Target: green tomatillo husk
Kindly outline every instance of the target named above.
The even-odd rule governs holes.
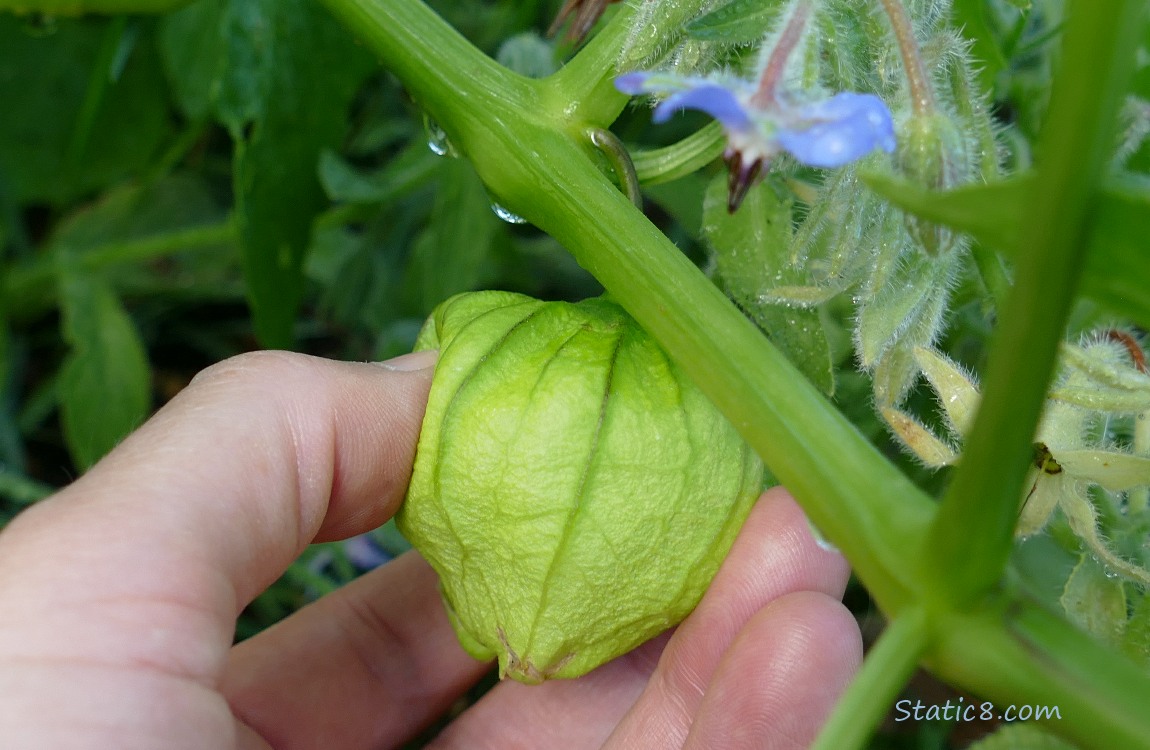
[[[480,292],[455,296],[440,305],[422,329],[416,348],[440,350],[407,499],[396,519],[400,529],[438,572],[447,611],[464,648],[478,659],[498,658],[501,675],[533,684],[549,678],[579,676],[680,622],[698,603],[761,489],[762,464],[730,424],[645,331],[620,306],[601,298],[578,303],[544,302],[508,292]]]

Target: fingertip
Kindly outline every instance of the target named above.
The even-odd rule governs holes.
[[[821,592],[799,591],[778,598],[749,620],[726,652],[715,671],[691,728],[685,747],[718,750],[747,747],[808,748],[861,664],[863,649],[861,635],[853,615],[837,600]]]
[[[841,597],[849,580],[850,572],[849,564],[841,553],[819,537],[805,513],[791,494],[782,487],[774,487],[763,493],[745,523],[712,587],[721,591],[728,587],[728,579],[740,579],[761,590],[754,604],[756,610],[772,597],[798,590],[818,590],[835,597]]]

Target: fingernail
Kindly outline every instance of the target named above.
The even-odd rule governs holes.
[[[424,351],[414,352],[390,359],[376,364],[386,369],[399,372],[413,372],[431,368],[436,364],[437,350],[426,350]]]
[[[821,531],[807,518],[807,525],[818,547],[825,551],[841,555],[841,551],[823,535]]]

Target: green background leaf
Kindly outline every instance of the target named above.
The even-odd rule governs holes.
[[[440,182],[428,229],[416,240],[405,286],[411,310],[418,315],[425,315],[440,302],[457,293],[478,288],[486,276],[486,265],[496,233],[501,227],[501,222],[492,211],[490,198],[471,165],[462,159],[441,159]]]
[[[102,85],[102,95],[92,100],[87,122],[83,113],[93,79],[93,66],[99,57],[109,20],[55,21],[51,34],[33,35],[20,19],[0,14],[0,148],[0,178],[17,200],[64,203],[138,172],[150,161],[169,130],[166,90],[152,37],[146,34],[134,46],[117,80]],[[74,145],[80,137],[85,148],[78,151]]]
[[[375,66],[370,56],[328,15],[307,0],[212,0],[173,15],[164,33],[165,58],[174,77],[181,104],[193,119],[209,112],[229,129],[235,141],[234,183],[244,271],[257,334],[266,347],[291,348],[295,316],[303,296],[303,264],[314,218],[327,202],[317,176],[319,152],[338,145],[345,134],[349,106],[365,75]]]
[[[1129,317],[1144,327],[1150,327],[1150,297],[1145,290],[1150,288],[1150,263],[1145,218],[1150,212],[1150,176],[1123,173],[1107,179],[1095,202],[1090,226],[1089,247],[1080,285],[1080,293],[1095,300],[1112,312]],[[938,193],[923,192],[904,181],[885,175],[869,174],[864,179],[870,187],[905,210],[971,234],[974,239],[1001,251],[1013,261],[1023,252],[1023,239],[1018,234],[1018,228],[1033,185],[1033,175],[1025,173],[1004,181]]]
[[[705,41],[720,41],[735,44],[757,42],[769,31],[781,12],[783,3],[771,0],[732,0],[732,1],[690,22],[686,27],[688,35],[692,38]]]
[[[713,251],[719,283],[727,293],[807,377],[825,394],[834,392],[834,375],[830,347],[818,309],[764,303],[760,297],[771,287],[801,282],[801,273],[789,267],[787,254],[791,232],[791,204],[789,200],[781,200],[771,184],[764,182],[751,189],[738,212],[732,215],[727,211],[727,180],[724,174],[711,181],[704,203],[704,233]]]
[[[63,313],[63,333],[72,350],[63,366],[58,387],[64,434],[76,464],[87,469],[144,420],[151,408],[151,375],[145,351],[135,327],[111,289],[98,278],[75,273],[65,268],[61,272],[60,291]]]

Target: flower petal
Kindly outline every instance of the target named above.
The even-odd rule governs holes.
[[[732,91],[720,85],[709,82],[694,88],[673,94],[656,107],[653,118],[654,123],[666,122],[675,111],[689,109],[703,111],[720,122],[729,130],[744,130],[750,127],[751,119],[744,107]]]
[[[705,112],[721,122],[727,128],[733,130],[745,130],[751,126],[751,118],[733,88],[705,78],[676,76],[671,74],[639,71],[618,76],[615,80],[615,87],[621,92],[633,95],[640,94],[671,94],[657,106],[653,118],[654,122],[661,123],[669,119],[674,112],[685,109],[693,109]]]
[[[630,95],[636,95],[648,92],[646,88],[647,82],[655,75],[652,73],[639,71],[625,74],[617,76],[614,81],[616,89],[623,93]]]
[[[700,86],[712,84],[710,80],[705,78],[680,76],[673,74],[648,71],[637,71],[617,76],[614,82],[617,90],[631,95],[673,93],[687,90]]]
[[[893,122],[889,111],[881,99],[874,95],[843,92],[829,99],[799,107],[790,122],[780,128],[776,136],[779,143],[800,161],[811,166],[830,168],[841,166],[861,158],[876,148],[892,153],[896,145]]]

